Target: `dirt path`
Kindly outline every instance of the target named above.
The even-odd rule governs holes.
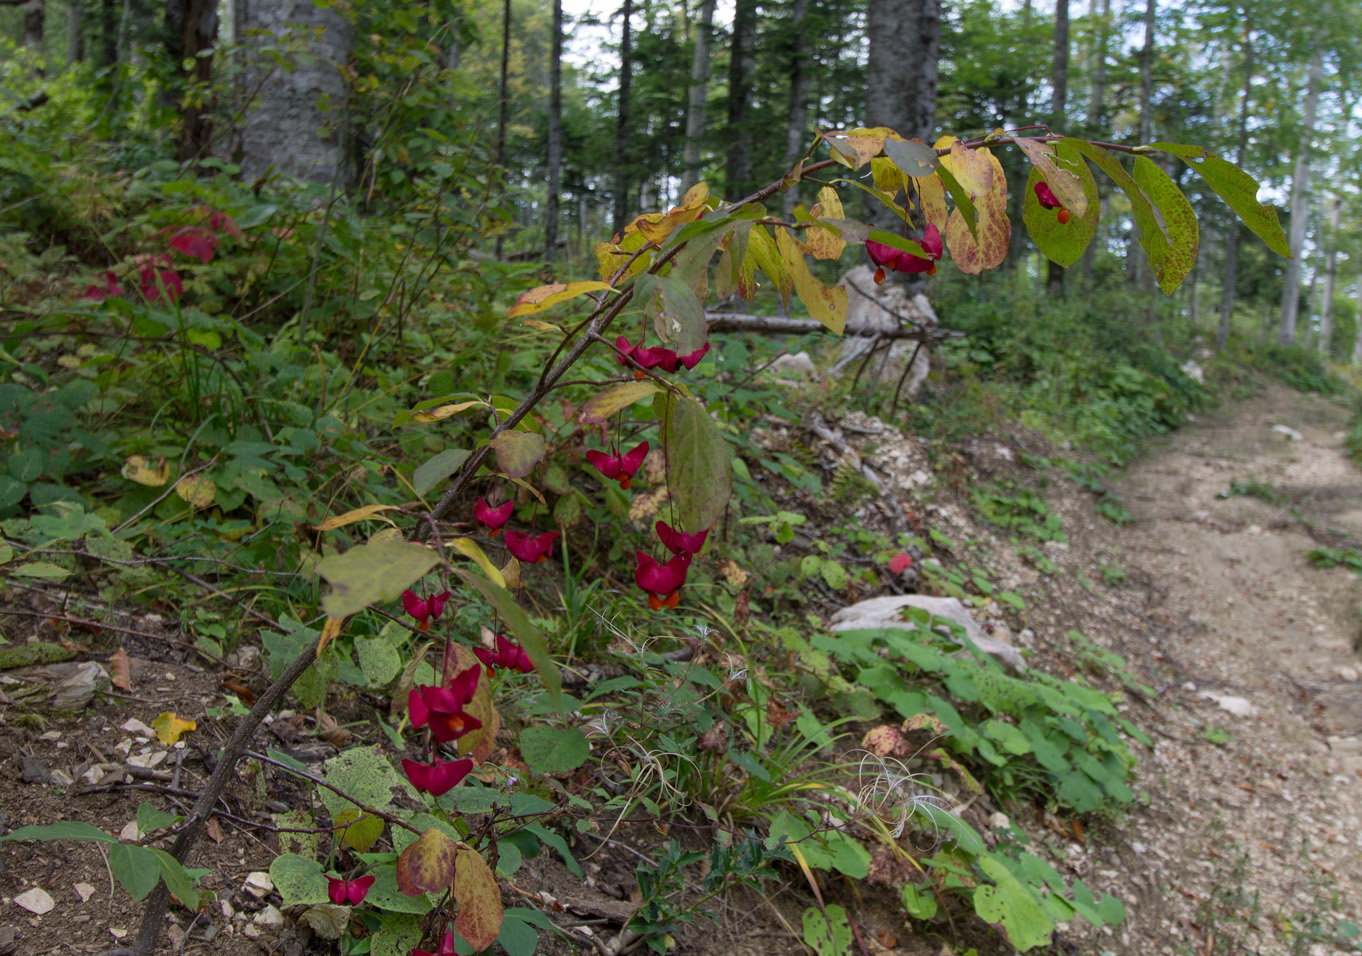
[[[1353,951],[1339,936],[1339,919],[1362,925],[1362,661],[1358,648],[1362,579],[1346,568],[1313,568],[1306,554],[1321,545],[1362,550],[1362,472],[1348,460],[1342,441],[1348,411],[1333,401],[1275,388],[1190,425],[1134,467],[1118,491],[1138,523],[1116,536],[1121,559],[1144,591],[1144,639],[1125,637],[1132,663],[1165,678],[1155,720],[1157,748],[1143,759],[1141,777],[1151,799],[1122,829],[1118,853],[1135,887],[1121,949],[1133,953],[1334,953]],[[1224,496],[1234,483],[1256,483],[1258,496]]]

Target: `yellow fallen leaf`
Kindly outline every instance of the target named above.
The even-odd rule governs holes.
[[[359,521],[388,510],[400,510],[398,505],[374,504],[329,517],[320,524],[312,526],[315,531],[326,532]]]
[[[196,721],[179,718],[174,711],[168,711],[163,713],[152,722],[152,726],[156,731],[158,739],[164,744],[175,744],[183,734],[196,729]]]
[[[212,506],[215,498],[216,487],[213,481],[204,476],[190,476],[181,479],[175,486],[175,493],[195,510],[201,510]]]
[[[328,617],[319,640],[317,651],[319,657],[326,647],[328,643],[340,634],[343,619],[339,618]]]
[[[146,457],[139,455],[133,455],[127,459],[121,471],[122,476],[127,479],[146,486],[156,487],[163,486],[169,478],[170,467],[165,456],[161,456],[154,465]]]

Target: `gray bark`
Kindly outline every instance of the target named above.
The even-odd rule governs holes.
[[[82,20],[83,8],[81,0],[68,0],[66,24],[66,62],[68,66],[83,61],[85,57],[83,27]]]
[[[934,129],[940,36],[940,5],[938,0],[867,0],[868,60],[867,64],[865,126],[873,128],[883,126],[894,129],[907,139],[919,139],[931,144]],[[873,218],[885,214],[885,209],[867,195],[865,202],[865,216]]]
[[[716,0],[703,0],[699,9],[699,20],[695,27],[683,158],[685,168],[682,183],[682,194],[700,181],[702,161],[702,145],[705,131],[710,65],[710,37]]]
[[[237,0],[235,24],[245,45],[246,89],[259,91],[245,113],[240,134],[242,177],[248,181],[260,178],[272,167],[279,174],[313,182],[345,182],[347,177],[345,139],[342,132],[345,85],[340,69],[351,56],[355,27],[334,9],[320,7],[308,0]],[[278,68],[271,58],[253,53],[267,46],[287,47],[290,43],[301,44],[304,54],[290,72]]]
[[[1296,155],[1291,194],[1291,214],[1289,243],[1293,258],[1288,261],[1285,273],[1285,285],[1277,335],[1279,345],[1291,345],[1295,340],[1300,296],[1301,258],[1307,226],[1309,199],[1308,190],[1310,171],[1310,148],[1315,122],[1323,73],[1322,36],[1316,42],[1309,68],[1303,114],[1300,143]]]
[[[1337,241],[1341,220],[1341,199],[1336,193],[1331,200],[1325,279],[1319,333],[1320,338],[1319,347],[1321,354],[1327,359],[1330,355],[1333,326],[1333,313],[1337,271]]]
[[[755,51],[757,20],[757,0],[736,0],[730,58],[727,125],[726,134],[729,144],[725,167],[726,191],[729,199],[737,199],[747,195],[753,190],[753,154],[754,150],[753,125],[749,113],[755,70]]]
[[[789,171],[805,152],[805,141],[808,127],[809,100],[812,82],[807,44],[804,37],[807,24],[809,0],[794,0],[792,8],[793,31],[794,35],[790,65],[790,98],[787,122],[785,169]],[[787,219],[791,216],[798,199],[798,189],[792,188],[783,193],[783,212]]]
[[[1056,0],[1054,31],[1054,44],[1051,80],[1052,88],[1051,129],[1062,129],[1065,119],[1070,49],[1069,0]],[[1064,289],[1065,269],[1056,263],[1047,259],[1047,292],[1053,296],[1062,295]]]
[[[624,0],[621,16],[622,22],[620,77],[618,96],[618,106],[614,154],[615,180],[613,218],[613,233],[622,234],[627,222],[629,187],[629,147],[630,91],[632,71],[632,49],[631,17],[633,11],[632,0]]]
[[[41,51],[44,41],[45,34],[46,0],[29,0],[24,6],[23,30],[21,47]]]
[[[560,192],[562,159],[561,100],[561,76],[563,17],[562,0],[554,0],[552,22],[552,37],[550,59],[550,100],[547,136],[548,166],[548,180],[545,216],[545,260],[551,266],[555,263],[560,211]]]
[[[1235,304],[1239,245],[1242,237],[1242,224],[1237,217],[1232,217],[1228,229],[1222,276],[1222,286],[1217,333],[1217,349],[1223,349],[1227,343]],[[1248,122],[1254,66],[1251,22],[1246,22],[1244,48],[1244,82],[1240,107],[1238,137],[1235,163],[1240,169],[1244,166],[1248,137]]]

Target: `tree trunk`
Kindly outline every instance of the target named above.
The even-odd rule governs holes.
[[[1341,199],[1336,193],[1331,200],[1327,246],[1326,269],[1319,333],[1320,337],[1320,352],[1326,359],[1330,357],[1333,326],[1333,311],[1337,270],[1337,239],[1341,221]]]
[[[1096,16],[1094,57],[1087,120],[1090,134],[1100,134],[1106,130],[1106,105],[1107,61],[1109,42],[1110,0],[1102,0],[1101,11]],[[1099,241],[1095,235],[1084,251],[1080,265],[1083,288],[1088,289],[1092,288],[1094,262]],[[1099,180],[1099,199],[1105,199],[1105,176]],[[1092,6],[1095,12],[1097,0],[1092,0]]]
[[[508,116],[509,45],[511,32],[512,12],[511,0],[503,0],[503,22],[498,94],[498,112],[497,135],[495,143],[494,166],[497,170],[500,194],[504,197],[506,193],[507,170],[506,165],[506,132]],[[495,247],[495,255],[498,260],[503,258],[505,228],[496,236]]]
[[[259,91],[245,113],[241,131],[241,169],[244,180],[257,180],[272,168],[280,174],[314,182],[346,182],[346,151],[342,130],[346,90],[340,68],[349,60],[355,33],[354,26],[332,7],[323,8],[308,0],[238,0],[236,25],[245,47],[246,88]],[[271,57],[252,54],[265,48],[287,48],[291,39],[304,53],[291,71],[280,70]],[[324,112],[322,102],[331,104]]]
[[[101,52],[101,68],[109,68],[115,66],[118,60],[117,29],[118,31],[117,0],[102,0],[100,11]]]
[[[791,10],[793,37],[790,53],[790,97],[788,114],[785,159],[785,170],[791,169],[804,153],[806,149],[805,141],[809,124],[808,114],[812,77],[809,67],[808,44],[805,39],[809,6],[809,0],[794,0]],[[798,200],[798,188],[791,188],[783,194],[783,213],[788,220]]]
[[[1139,59],[1140,85],[1138,143],[1147,144],[1152,138],[1152,69],[1154,49],[1157,0],[1147,0],[1144,18],[1144,40]],[[1152,285],[1152,272],[1148,267],[1138,243],[1139,229],[1132,220],[1127,253],[1127,279],[1133,285],[1137,283],[1146,287]]]
[[[738,199],[749,194],[753,189],[753,155],[754,149],[753,124],[749,112],[755,69],[755,49],[757,18],[757,0],[736,0],[730,58],[728,105],[726,136],[729,144],[725,170],[725,190],[729,199]]]
[[[1225,258],[1222,273],[1222,286],[1217,333],[1217,349],[1223,349],[1226,345],[1231,326],[1236,294],[1238,249],[1242,236],[1242,225],[1238,217],[1232,217],[1229,222],[1226,240]],[[1254,50],[1252,42],[1252,24],[1248,17],[1248,9],[1246,4],[1243,48],[1244,54],[1244,81],[1240,108],[1238,138],[1235,163],[1238,168],[1243,168],[1248,140],[1248,121],[1254,71]]]
[[[1052,92],[1051,116],[1050,123],[1052,129],[1062,129],[1065,121],[1070,50],[1069,0],[1055,0],[1054,45],[1051,76]],[[1047,259],[1047,291],[1052,296],[1061,296],[1064,290],[1065,269],[1056,263]]]
[[[1278,343],[1284,346],[1291,345],[1295,339],[1300,294],[1301,260],[1308,219],[1310,160],[1310,143],[1313,133],[1323,73],[1322,36],[1316,39],[1315,49],[1310,62],[1304,106],[1301,137],[1295,161],[1291,194],[1291,213],[1289,243],[1293,258],[1286,263],[1285,284],[1278,331]]]
[[[917,138],[929,143],[934,126],[940,31],[940,10],[938,0],[867,0],[867,29],[869,43],[866,82],[866,127],[889,126],[908,139]]]
[[[46,0],[29,0],[24,4],[22,47],[36,51],[41,52],[45,36]]]
[[[550,64],[550,98],[547,137],[547,166],[548,180],[545,216],[545,260],[551,267],[556,259],[560,210],[560,191],[562,159],[561,100],[561,76],[563,20],[562,0],[554,0],[553,7]]]
[[[82,21],[83,8],[81,0],[68,0],[66,26],[66,62],[68,67],[85,59],[83,26]]]
[[[212,0],[168,0],[166,7],[166,51],[178,77],[178,88],[169,90],[180,108],[182,130],[176,158],[186,161],[202,158],[210,152],[212,139],[211,104],[201,101],[211,80],[213,63],[212,52],[218,33],[217,3]]]
[[[1356,332],[1352,356],[1352,365],[1362,365],[1362,272],[1359,272],[1356,284],[1355,293],[1358,320],[1355,324]]]
[[[615,181],[613,217],[613,232],[618,235],[622,234],[627,222],[629,202],[629,143],[631,64],[631,19],[633,10],[632,0],[624,0],[621,17],[622,21],[620,78],[619,84],[617,122],[614,151]]]
[[[710,64],[710,39],[716,0],[702,0],[699,12],[699,20],[694,29],[694,47],[691,67],[683,160],[685,169],[682,184],[682,194],[701,180],[702,148],[705,130]]]

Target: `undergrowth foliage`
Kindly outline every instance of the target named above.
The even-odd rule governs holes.
[[[754,492],[747,459],[815,493],[822,484],[796,456],[753,453],[743,415],[769,404],[743,351],[708,338],[703,304],[711,293],[753,299],[762,286],[839,334],[847,321],[846,289],[822,282],[820,265],[866,254],[881,271],[982,273],[1003,263],[1012,226],[998,149],[1018,148],[1031,164],[1022,220],[1043,253],[1063,266],[1078,261],[1101,215],[1094,166],[1127,195],[1157,284],[1172,293],[1192,269],[1198,241],[1192,209],[1152,154],[1176,157],[1205,179],[1274,251],[1287,243],[1251,178],[1200,147],[1161,143],[1120,150],[1050,133],[908,142],[887,128],[823,133],[787,179],[733,202],[695,186],[674,209],[643,215],[596,249],[597,277],[528,287],[527,268],[463,260],[485,223],[465,198],[488,193],[478,138],[442,147],[409,181],[408,215],[374,242],[375,223],[318,192],[245,190],[224,167],[192,181],[166,162],[102,175],[87,193],[68,186],[69,165],[32,145],[5,156],[24,169],[34,204],[5,205],[6,384],[0,385],[2,565],[23,586],[91,576],[109,603],[141,592],[167,572],[208,588],[242,572],[260,595],[240,613],[260,624],[273,688],[248,710],[257,721],[285,689],[320,722],[333,692],[366,690],[393,702],[378,722],[391,745],[415,756],[396,767],[376,745],[352,746],[314,770],[284,753],[231,744],[189,820],[147,819],[148,832],[178,825],[174,850],[114,847],[109,865],[135,898],[152,897],[138,949],[154,946],[169,893],[192,909],[199,894],[184,859],[238,760],[259,782],[289,780],[317,797],[312,812],[280,824],[305,833],[270,868],[280,894],[318,934],[373,953],[534,952],[538,932],[564,932],[536,909],[503,907],[499,883],[546,848],[577,876],[576,839],[606,839],[632,811],[706,828],[716,841],[706,854],[674,842],[637,873],[642,902],[625,931],[661,953],[711,896],[796,865],[818,892],[814,869],[864,879],[874,866],[912,874],[894,882],[914,919],[971,911],[1023,951],[1050,944],[1057,922],[1117,923],[1121,903],[1065,880],[1014,833],[991,842],[944,807],[917,755],[973,792],[1039,802],[1076,815],[1117,812],[1134,798],[1126,779],[1134,760],[1121,734],[1143,739],[1100,691],[1031,671],[1014,675],[926,616],[911,630],[802,636],[754,620],[752,607],[792,577],[837,594],[881,578],[848,566],[857,538],[825,543],[790,568],[765,544],[739,549],[739,528],[788,543],[805,520]],[[980,309],[965,362],[992,361],[1055,409],[1080,392],[1100,392],[1069,425],[1090,445],[1121,461],[1139,436],[1174,425],[1199,394],[1193,379],[1114,362],[1094,381],[1073,373],[1073,352],[1033,332],[1005,344],[1006,312]],[[868,734],[864,753],[835,755],[842,718],[791,708],[747,650],[753,637],[774,638],[856,717],[893,709],[903,721]],[[987,519],[1024,537],[1062,540],[1041,499],[1001,487],[977,494]],[[805,916],[805,939],[821,952],[848,952],[845,911],[821,901]],[[215,660],[234,653],[242,629],[200,612],[184,622],[198,649]],[[821,184],[817,203],[782,220],[763,204],[781,188],[806,179]],[[864,190],[898,214],[901,229],[880,229],[848,217],[846,196]],[[563,670],[612,647],[628,667],[583,687]],[[4,839],[113,839],[70,823],[13,832]],[[522,767],[498,753],[498,733],[513,717]],[[553,561],[565,572],[556,596],[542,566]],[[832,489],[839,498],[866,494],[845,476]],[[930,854],[912,848],[911,833],[938,841]],[[501,286],[520,291],[502,316]]]

